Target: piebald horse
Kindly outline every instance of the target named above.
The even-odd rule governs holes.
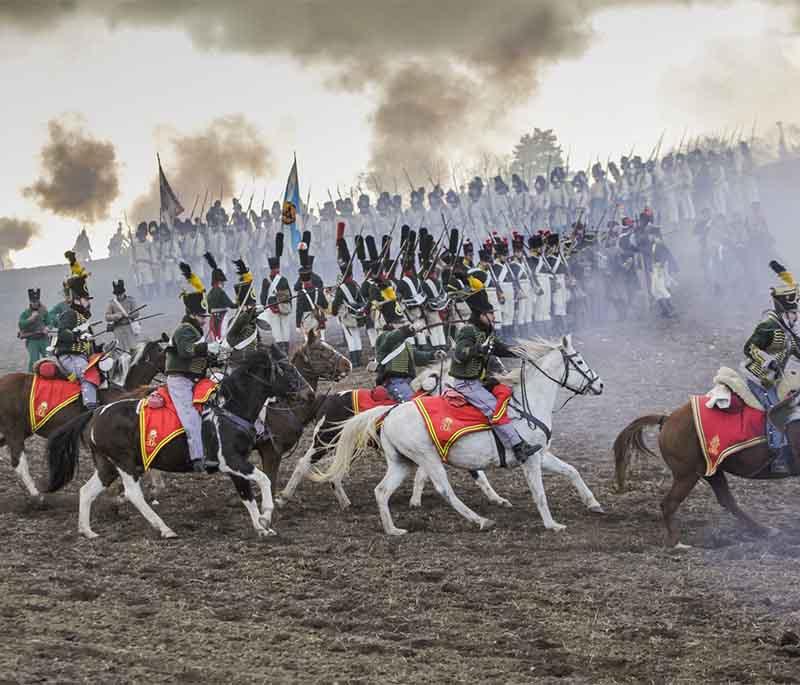
[[[578,475],[573,481],[585,505],[592,511],[602,511],[601,506],[574,468],[557,458],[549,448],[553,409],[559,389],[564,388],[576,395],[601,395],[604,383],[572,346],[571,336],[567,336],[558,344],[537,340],[521,342],[513,349],[522,366],[503,379],[513,390],[508,416],[524,440],[543,447],[520,465],[511,455],[507,455],[507,466],[521,466],[546,529],[559,530],[566,527],[552,519],[542,481],[542,468]],[[413,403],[408,402],[394,407],[377,407],[354,417],[344,423],[336,443],[336,453],[327,470],[314,476],[316,480],[327,481],[342,477],[356,458],[374,441],[381,445],[387,462],[386,475],[374,490],[385,532],[390,535],[402,535],[408,531],[394,526],[388,500],[401,484],[413,465],[419,466],[433,482],[438,493],[460,514],[484,531],[495,523],[469,509],[456,495],[448,479],[445,467],[432,443],[423,419]],[[476,472],[500,464],[500,457],[493,437],[488,431],[466,434],[449,449],[448,466]],[[382,418],[383,422],[379,431],[376,422]]]
[[[29,401],[34,375],[27,373],[11,373],[0,378],[0,447],[7,445],[12,464],[20,481],[30,496],[41,500],[41,495],[29,471],[27,456],[24,449],[26,441],[32,434],[29,418]],[[98,400],[102,404],[114,401],[150,383],[157,374],[164,371],[165,352],[161,346],[161,340],[140,343],[133,358],[123,387],[111,385],[106,389],[99,389]],[[84,412],[83,404],[78,400],[60,410],[46,424],[36,431],[37,435],[47,438]]]
[[[260,348],[248,353],[234,371],[222,380],[218,390],[205,405],[202,422],[203,438],[206,455],[218,462],[219,471],[230,476],[258,534],[263,536],[276,534],[271,527],[273,504],[270,479],[249,461],[255,438],[254,423],[267,397],[296,395],[300,400],[311,401],[314,392],[276,346],[268,349]],[[139,400],[126,398],[104,406],[94,412],[83,415],[51,436],[48,445],[50,480],[48,491],[57,491],[73,479],[77,468],[80,439],[91,449],[95,468],[94,474],[80,490],[79,533],[89,538],[97,537],[90,523],[92,502],[117,478],[121,478],[126,497],[164,538],[176,537],[174,533],[146,502],[139,482],[144,472],[140,449]],[[178,473],[191,472],[186,435],[180,435],[162,448],[151,464],[151,468]],[[255,483],[261,491],[262,507],[259,513],[250,483]],[[88,427],[88,438],[83,434]]]

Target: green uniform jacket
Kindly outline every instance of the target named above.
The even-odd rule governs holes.
[[[467,324],[460,329],[456,335],[452,362],[450,368],[450,375],[455,378],[464,380],[483,379],[487,367],[490,354],[500,357],[510,357],[514,355],[504,343],[495,338],[491,346],[491,350],[482,347],[489,337],[488,333],[471,324]]]
[[[20,316],[19,321],[19,331],[26,340],[47,339],[47,330],[50,320],[46,307],[40,305],[39,309],[35,312],[30,307],[24,310]],[[38,313],[38,317],[33,315]]]
[[[184,318],[172,335],[171,343],[166,351],[166,373],[181,375],[198,378],[204,375],[208,364],[207,353],[207,344],[201,341],[203,334],[192,322]]]
[[[207,295],[207,304],[210,311],[229,309],[236,309],[236,304],[231,300],[226,291],[222,288],[218,286],[210,289]]]
[[[77,334],[72,331],[78,326],[84,323],[89,319],[74,309],[70,308],[64,310],[59,317],[57,339],[55,350],[55,355],[73,354],[82,355],[88,357],[92,351],[92,341],[80,341],[80,333]]]
[[[239,315],[229,330],[226,339],[228,344],[233,347],[250,337],[256,332],[257,328],[256,320],[257,316],[255,309],[245,309]],[[235,362],[239,358],[243,356],[250,350],[255,349],[259,342],[257,334],[252,342],[242,350],[234,350],[231,355],[231,360]]]
[[[748,360],[745,365],[747,370],[761,381],[765,387],[770,387],[774,382],[770,377],[770,371],[767,367],[771,357],[778,368],[775,378],[780,379],[791,355],[800,358],[800,350],[793,336],[787,334],[779,320],[779,315],[774,312],[769,312],[766,318],[758,324],[753,333],[744,346],[744,353]]]
[[[378,363],[376,383],[381,384],[389,377],[415,378],[416,374],[416,364],[429,364],[433,359],[433,353],[418,350],[406,340],[414,335],[412,329],[407,325],[397,329],[383,332],[379,335],[376,341],[376,358]],[[401,346],[404,348],[384,365],[381,361]]]

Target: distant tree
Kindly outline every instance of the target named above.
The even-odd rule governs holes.
[[[512,155],[511,172],[519,174],[523,179],[530,181],[538,175],[547,175],[547,170],[559,166],[565,166],[563,148],[559,145],[557,137],[552,129],[543,130],[536,127],[532,133],[526,133],[515,146]]]

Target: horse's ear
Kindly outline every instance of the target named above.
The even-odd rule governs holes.
[[[316,334],[315,329],[312,328],[312,329],[308,331],[306,338],[306,342],[307,346],[312,346],[314,343],[316,339]]]
[[[562,346],[566,349],[570,349],[572,345],[572,334],[568,334],[562,337]]]
[[[162,332],[160,339],[156,342],[168,344],[170,339],[166,332]]]

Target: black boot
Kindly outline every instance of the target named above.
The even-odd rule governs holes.
[[[351,362],[352,368],[357,368],[361,366],[361,351],[350,351],[349,356]]]
[[[542,447],[542,445],[533,445],[523,440],[520,443],[516,444],[513,448],[514,457],[519,464],[525,463],[529,457],[537,453]]]

